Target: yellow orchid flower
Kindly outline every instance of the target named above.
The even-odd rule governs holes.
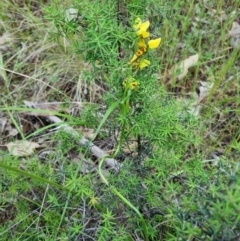
[[[140,60],[139,64],[139,68],[142,69],[149,66],[150,65],[150,61],[146,59],[141,59],[143,60]]]
[[[135,29],[138,36],[142,36],[142,38],[146,38],[150,36],[150,34],[151,33],[147,32],[148,27],[149,29],[150,23],[149,21],[142,22],[140,18],[138,18],[135,20],[135,24],[133,26],[134,30]]]
[[[130,59],[130,63],[133,63],[135,61],[147,51],[147,46],[144,40],[142,39],[140,39],[137,44],[138,45],[138,49],[134,54],[131,60]]]
[[[148,27],[149,29],[150,23],[151,22],[147,21],[142,23],[141,24],[137,32],[138,37],[139,36],[142,36],[142,38],[148,38],[150,35],[149,31],[148,33],[147,31]]]
[[[131,62],[131,63],[134,68],[134,69],[138,69],[136,68],[142,69],[150,65],[150,61],[146,59],[140,59],[142,60],[138,60]]]
[[[140,57],[136,55],[138,54],[134,54],[131,60],[130,59],[130,63],[132,63],[136,61],[136,60]]]
[[[135,90],[139,84],[139,83],[135,78],[131,77],[128,77],[130,78],[125,79],[122,84],[123,84],[124,88],[126,89]]]
[[[139,49],[140,49],[145,52],[147,51],[147,46],[144,40],[144,39],[141,38],[137,43]]]
[[[139,82],[138,81],[134,81],[134,82],[129,83],[129,89],[134,90],[136,89],[139,84]]]
[[[161,38],[156,38],[158,39],[150,40],[148,42],[148,47],[151,49],[159,48],[157,47],[159,46],[161,42]]]
[[[137,50],[134,54],[132,58],[129,63],[132,64],[132,65],[134,69],[142,69],[149,66],[150,65],[150,61],[146,59],[143,59],[142,57],[148,50],[149,49],[154,49],[158,48],[161,42],[161,38],[154,39],[147,41],[148,40],[144,40],[150,36],[150,33],[147,31],[150,25],[150,22],[148,21],[142,22],[140,18],[137,18],[133,27],[136,31],[137,36],[139,36],[139,41],[138,39],[137,45],[138,49]]]

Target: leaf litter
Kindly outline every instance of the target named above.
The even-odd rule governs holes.
[[[234,48],[240,48],[240,24],[237,22],[233,22],[232,25],[232,27],[230,31],[229,30],[229,35],[231,38],[231,46]]]
[[[16,156],[22,157],[23,156],[28,156],[32,154],[33,154],[35,149],[40,147],[40,145],[38,143],[25,140],[18,140],[13,142],[12,142],[5,144],[5,145],[10,153],[11,155]]]
[[[171,78],[177,78],[175,79],[180,80],[184,78],[188,73],[189,68],[195,66],[197,63],[199,59],[199,55],[197,54],[195,54],[182,61],[174,66],[170,69],[169,74]]]

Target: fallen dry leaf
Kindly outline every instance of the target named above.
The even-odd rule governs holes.
[[[73,162],[77,163],[77,164],[81,163],[81,166],[80,170],[81,172],[87,174],[85,173],[89,173],[93,172],[97,170],[97,166],[96,165],[91,159],[85,160],[83,156],[81,155],[78,157],[73,158]]]
[[[22,140],[19,141],[11,142],[5,145],[8,149],[9,152],[14,156],[28,156],[32,154],[36,148],[40,147],[38,143]]]
[[[199,86],[198,88],[198,92],[190,93],[188,94],[193,98],[189,99],[183,98],[177,100],[182,103],[186,106],[188,107],[188,112],[196,117],[199,116],[200,111],[203,105],[202,100],[206,97],[207,97],[211,90],[213,86],[213,83],[208,82],[198,81]]]
[[[229,32],[229,35],[233,37],[234,36],[236,36],[240,35],[240,24],[236,23],[238,22],[233,22],[232,24],[232,28]]]
[[[13,137],[17,135],[19,133],[17,129],[12,127],[11,123],[10,122],[7,117],[5,117],[4,113],[0,113],[0,133],[2,133],[6,131],[7,131],[8,135],[7,133],[7,137]]]
[[[9,132],[8,133],[7,137],[13,137],[17,135],[18,135],[19,132],[18,131],[16,128],[12,128],[12,126],[9,126],[5,129]]]
[[[3,132],[4,132],[6,124],[7,124],[7,118],[3,117],[0,117],[0,121],[1,125],[0,123],[1,128],[0,129],[0,133]]]
[[[0,35],[0,49],[3,48],[3,45],[8,42],[9,42],[13,39],[9,33],[5,32],[1,37]]]
[[[79,130],[83,135],[85,137],[89,139],[92,139],[94,137],[95,131],[94,129],[84,127],[80,127]]]
[[[179,80],[183,79],[187,74],[188,73],[188,69],[193,66],[198,62],[199,56],[198,54],[195,54],[177,64],[173,67],[170,69],[169,73],[171,77],[174,77]]]
[[[2,86],[6,85],[9,86],[9,82],[6,71],[5,70],[3,59],[2,53],[0,51],[0,81],[0,85],[4,85]],[[1,83],[2,82],[3,80],[3,83]]]
[[[60,103],[58,102],[50,102],[36,103],[23,100],[24,104],[27,105],[33,109],[39,109],[39,111],[27,112],[23,112],[26,114],[36,116],[47,116],[57,114],[58,111],[60,111]],[[42,110],[44,111],[41,111]]]
[[[74,8],[68,8],[67,10],[66,8],[65,15],[65,21],[68,22],[73,21],[71,20],[76,20],[78,17],[78,9]]]
[[[39,102],[41,103],[32,102],[24,100],[24,104],[33,109],[39,109],[39,111],[37,110],[30,112],[22,112],[28,115],[37,116],[41,116],[46,117],[50,115],[56,115],[59,113],[57,112],[64,113],[72,114],[77,111],[76,110],[80,111],[83,106],[81,102],[72,102],[71,106],[68,107],[62,106],[68,102]],[[45,110],[43,111],[40,110]]]
[[[232,27],[230,31],[229,30],[229,34],[231,38],[231,46],[234,48],[239,48],[240,46],[240,24],[236,23],[238,22],[233,22],[232,25]]]
[[[198,90],[199,91],[198,96],[195,103],[198,104],[206,97],[207,97],[214,84],[215,83],[211,82],[198,81],[199,85]]]
[[[215,9],[210,9],[212,8],[208,9],[211,11],[209,12],[211,16],[217,17],[217,19],[221,22],[227,20],[227,16],[226,12],[222,10],[220,11],[219,11]]]

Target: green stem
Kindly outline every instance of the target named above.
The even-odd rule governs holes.
[[[127,199],[113,186],[110,185],[108,181],[105,177],[102,172],[102,166],[104,162],[107,158],[110,158],[110,156],[106,156],[102,158],[99,164],[98,170],[99,172],[99,174],[103,182],[109,187],[110,187],[110,190],[116,195],[129,207],[135,212],[141,221],[143,226],[143,230],[144,236],[146,241],[149,241],[147,229],[147,226],[145,220],[142,215],[136,207]]]
[[[145,220],[142,215],[136,207],[120,193],[115,187],[111,186],[110,188],[112,192],[113,192],[128,206],[136,213],[141,221],[143,226],[143,230],[144,236],[146,241],[149,241],[147,229],[147,226]]]
[[[107,158],[113,158],[117,155],[120,150],[122,144],[127,121],[125,120],[126,116],[129,111],[129,100],[131,93],[132,92],[128,92],[124,94],[124,103],[122,107],[121,106],[121,111],[124,117],[119,141],[115,151],[112,157],[108,156],[104,156],[101,160],[98,167],[99,174],[103,182],[109,187],[110,187],[110,190],[116,195],[129,207],[135,212],[141,221],[141,222],[143,226],[143,230],[144,236],[146,241],[149,241],[147,229],[147,226],[145,220],[142,215],[136,207],[118,191],[115,187],[110,185],[108,180],[105,177],[102,172],[102,166],[104,162]]]

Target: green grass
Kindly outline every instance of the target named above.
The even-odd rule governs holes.
[[[240,221],[239,120],[240,97],[239,92],[239,49],[231,48],[228,33],[234,20],[240,22],[235,10],[239,7],[239,0],[202,2],[191,0],[187,5],[185,1],[127,0],[118,2],[109,0],[97,1],[14,1],[3,0],[0,4],[0,124],[0,232],[1,240],[101,240],[125,241],[132,240],[193,240],[239,240]],[[149,29],[152,39],[163,38],[160,47],[147,53],[146,58],[151,61],[151,66],[135,72],[128,63],[136,49],[136,36],[131,26],[137,16],[144,20],[149,20],[151,24]],[[202,101],[200,115],[196,117],[189,113],[186,106],[179,99],[193,98],[193,94],[202,90],[199,81],[213,83],[213,88]],[[106,167],[104,158],[98,159],[91,154],[89,146],[81,146],[78,139],[92,133],[89,139],[121,164],[121,169],[117,172]],[[31,156],[17,157],[10,154],[5,147],[7,143],[23,139],[39,143],[40,147]],[[26,109],[23,100],[43,103],[66,123],[80,135],[60,130],[61,124],[54,125],[46,119],[47,110]],[[182,80],[171,79],[167,71],[176,64],[194,54],[199,54],[199,61]],[[122,87],[122,81],[132,76],[141,84],[133,91]],[[70,8],[78,8],[78,17],[70,21],[66,21],[65,11]],[[226,19],[220,20],[222,11],[226,13]],[[49,102],[56,102],[50,107]]]

